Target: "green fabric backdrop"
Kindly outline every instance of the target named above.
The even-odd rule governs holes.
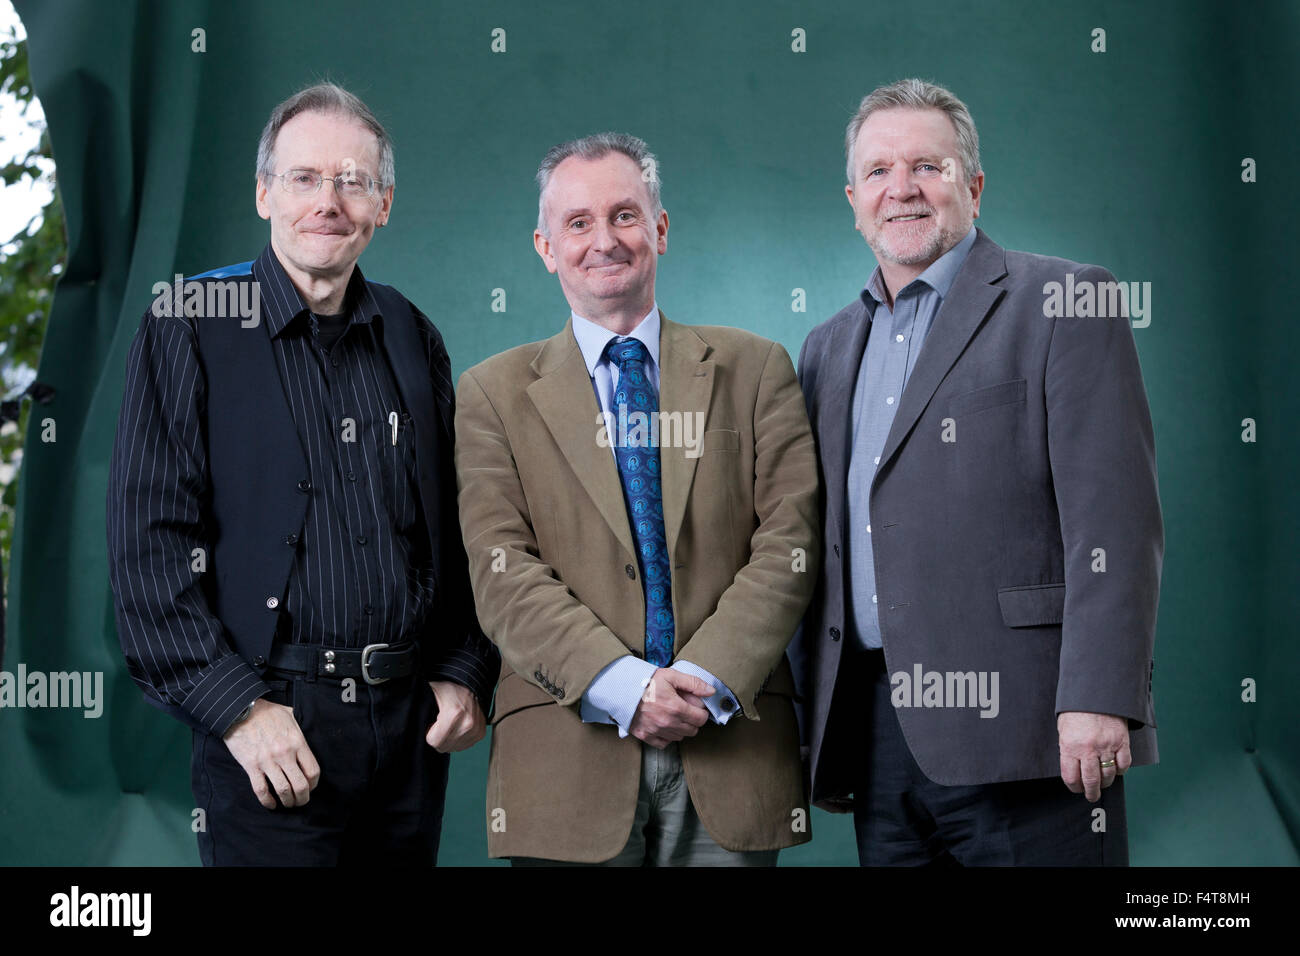
[[[873,265],[843,198],[842,128],[861,95],[880,83],[915,74],[946,84],[970,105],[982,135],[987,182],[980,225],[1002,245],[1107,265],[1120,279],[1152,282],[1152,324],[1135,332],[1154,417],[1167,542],[1154,678],[1163,762],[1128,777],[1132,859],[1135,864],[1296,864],[1300,833],[1300,740],[1294,731],[1297,649],[1295,305],[1285,290],[1297,244],[1293,157],[1300,17],[1296,3],[1081,3],[1036,9],[1022,2],[940,2],[921,7],[850,0],[817,4],[669,1],[601,9],[571,3],[17,1],[29,34],[32,72],[49,120],[68,219],[69,263],[56,295],[38,378],[58,391],[27,434],[12,575],[7,669],[104,671],[106,708],[99,720],[57,710],[0,710],[0,863],[195,864],[186,729],[147,706],[127,676],[117,647],[105,560],[104,489],[128,346],[155,282],[254,257],[269,233],[253,209],[254,145],[271,106],[303,84],[328,76],[363,96],[396,137],[398,183],[393,219],[361,260],[368,277],[396,285],[432,317],[445,334],[456,374],[493,352],[555,332],[568,313],[559,288],[531,251],[537,161],[553,142],[610,127],[637,133],[658,153],[671,233],[657,293],[668,316],[684,322],[742,325],[797,351],[807,331],[855,296]],[[446,864],[486,863],[483,809],[487,744],[454,758],[441,857]],[[855,862],[850,819],[816,813],[813,843],[782,855],[785,865]],[[1241,182],[1242,158],[1258,161],[1258,183]],[[1243,444],[1241,420],[1256,419],[1259,441]],[[1242,679],[1258,682],[1258,703],[1242,703]],[[1090,51],[1092,28],[1106,29],[1107,52]],[[56,441],[42,443],[40,418],[56,420]],[[807,53],[791,52],[793,29],[806,30]],[[807,312],[791,311],[793,289],[807,290]],[[506,30],[506,53],[491,52],[493,28]],[[206,52],[192,52],[192,29],[206,30]],[[507,312],[490,310],[496,288],[506,290]]]

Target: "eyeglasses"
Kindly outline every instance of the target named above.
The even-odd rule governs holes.
[[[327,177],[314,170],[298,168],[292,168],[281,174],[270,173],[271,176],[279,178],[285,191],[297,195],[313,194],[319,191],[324,181],[331,181],[337,193],[345,198],[363,198],[371,195],[379,185],[378,181],[363,173],[350,173],[334,177]]]

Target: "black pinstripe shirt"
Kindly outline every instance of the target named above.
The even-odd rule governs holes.
[[[385,320],[358,267],[354,271],[345,296],[346,328],[328,351],[317,336],[317,321],[268,245],[252,268],[260,284],[261,311],[279,372],[279,382],[249,384],[251,388],[283,388],[315,486],[293,559],[281,615],[282,634],[292,642],[350,648],[409,639],[429,619],[435,600],[434,572],[417,484],[413,428],[382,345]],[[188,565],[194,547],[207,548],[212,530],[201,508],[209,469],[201,422],[206,404],[204,378],[190,320],[146,316],[133,344],[109,487],[110,570],[117,602],[120,637],[134,679],[161,701],[184,708],[214,732],[222,732],[247,703],[268,691],[257,673],[231,650]],[[484,656],[468,645],[424,666],[425,677],[462,683],[486,701],[495,675]],[[433,379],[447,378],[446,354],[427,320],[413,307]]]
[[[328,353],[317,338],[317,322],[269,249],[263,255],[262,307],[285,391],[315,485],[301,539],[297,546],[284,607],[292,642],[354,648],[382,642],[395,643],[415,630],[433,606],[433,569],[416,488],[415,461],[411,424],[381,344],[383,318],[357,267],[343,301],[350,320]]]

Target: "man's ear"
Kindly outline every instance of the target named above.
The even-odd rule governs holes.
[[[268,187],[263,177],[259,173],[256,177],[255,200],[255,205],[258,213],[261,218],[269,220],[271,215],[270,207],[268,199]]]
[[[972,202],[973,218],[978,218],[980,201],[985,180],[985,175],[982,170],[970,181],[969,186]]]
[[[380,227],[387,225],[390,217],[392,204],[395,191],[395,187],[391,185],[382,193],[381,200],[381,207],[375,224]]]
[[[657,245],[657,250],[659,255],[666,255],[667,247],[667,237],[669,226],[669,220],[666,210],[661,210],[660,215],[656,223]]]
[[[555,257],[551,247],[550,240],[539,231],[535,229],[534,234],[534,246],[535,250],[544,263],[548,271],[553,274],[557,272],[557,267]]]
[[[852,185],[845,185],[845,194],[852,213],[852,220],[855,231],[861,232],[861,228],[858,222],[858,216],[856,207],[854,204],[854,191]]]

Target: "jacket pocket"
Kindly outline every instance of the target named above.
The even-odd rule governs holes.
[[[1004,623],[1010,627],[1030,627],[1062,624],[1065,599],[1065,583],[1058,584],[1032,585],[998,589],[998,600]]]
[[[1026,393],[1026,382],[1023,378],[977,389],[957,395],[949,400],[949,411],[951,416],[968,415],[981,410],[1002,405],[1025,402]]]
[[[702,451],[738,451],[740,447],[740,438],[739,431],[730,429],[711,429],[704,432],[702,438]]]

